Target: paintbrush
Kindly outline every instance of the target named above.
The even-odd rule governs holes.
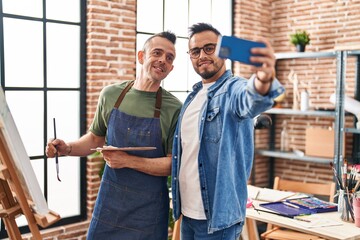
[[[340,189],[344,189],[344,187],[338,175],[334,166],[333,162],[330,162],[330,165],[333,171],[334,177],[335,177],[340,188]]]
[[[344,163],[342,167],[342,183],[344,187],[344,189],[348,187],[347,176],[347,170],[348,172],[347,165],[347,161],[348,160],[344,159]]]
[[[359,188],[360,184],[360,179],[359,179],[356,184],[354,188],[353,189],[354,194]]]
[[[57,177],[58,181],[62,182],[61,181],[59,177],[59,170],[58,155],[58,150],[57,150],[55,155],[55,159],[56,167]],[[54,141],[57,137],[56,134],[56,125],[55,118],[53,118],[54,135]]]

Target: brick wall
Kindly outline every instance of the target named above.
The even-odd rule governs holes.
[[[100,90],[105,86],[123,80],[133,80],[135,75],[136,61],[135,55],[136,43],[136,0],[115,0],[111,1],[97,0],[89,0],[87,8],[87,124],[90,125],[95,111]]]
[[[320,51],[331,50],[336,46],[358,44],[360,28],[360,0],[320,0],[316,1],[306,0],[301,1],[295,0],[234,0],[234,32],[236,36],[252,39],[259,36],[264,36],[270,39],[276,52],[290,52],[296,49],[288,42],[288,36],[297,29],[305,29],[310,32],[311,42],[305,51]],[[95,111],[99,92],[104,86],[118,81],[134,79],[136,66],[135,62],[136,10],[136,0],[88,0],[87,19],[87,123],[89,127]],[[310,102],[312,107],[331,108],[327,96],[333,91],[335,72],[332,60],[325,60],[321,63],[301,60],[283,61],[279,64],[278,78],[287,88],[287,96],[284,102],[284,106],[292,106],[292,87],[286,79],[290,69],[295,69],[302,82],[311,82]],[[305,181],[318,181],[323,182],[332,180],[332,176],[327,166],[320,164],[305,163],[278,159],[275,163],[275,174]],[[300,150],[304,150],[304,130],[307,125],[331,125],[331,121],[321,118],[291,117],[289,126],[291,137],[291,146]],[[79,223],[41,231],[45,239],[85,239],[89,221]],[[87,214],[90,219],[100,180],[98,174],[102,160],[98,158],[90,158],[87,163],[87,182],[88,186],[87,207]],[[268,178],[269,160],[264,157],[257,157],[254,170],[256,183],[260,185],[268,185]],[[349,74],[346,92],[351,96],[354,91],[354,77],[353,62],[348,64]],[[267,130],[258,130],[256,134],[256,145],[266,147],[268,134]],[[245,66],[235,63],[233,72],[246,76],[250,76],[250,70]],[[31,239],[29,234],[23,238]]]

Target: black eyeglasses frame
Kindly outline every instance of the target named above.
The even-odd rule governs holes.
[[[191,49],[187,52],[192,59],[196,59],[200,57],[201,51],[202,50],[208,55],[210,55],[214,53],[216,49],[217,44],[215,43],[210,43],[206,44],[202,47],[201,48],[197,47]],[[209,47],[214,47],[209,51],[207,48]]]

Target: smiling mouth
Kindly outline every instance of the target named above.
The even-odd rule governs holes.
[[[161,66],[153,66],[153,68],[154,68],[158,71],[165,72],[165,69]]]
[[[201,62],[197,65],[200,67],[204,65],[208,65],[212,64],[212,61],[205,61]]]

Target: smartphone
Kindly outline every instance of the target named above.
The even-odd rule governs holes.
[[[252,54],[251,55],[250,49],[253,48],[266,47],[265,43],[260,42],[252,41],[235,37],[233,36],[219,36],[218,41],[216,52],[217,56],[228,59],[241,62],[242,63],[256,66],[260,66],[263,64],[259,63],[256,63],[250,62],[250,57],[253,56],[257,56]]]

